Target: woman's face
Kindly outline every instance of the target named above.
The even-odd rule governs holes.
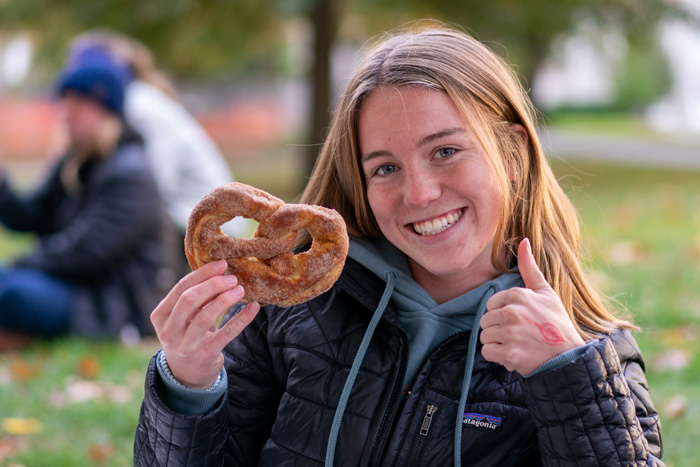
[[[66,91],[62,96],[60,102],[60,109],[71,143],[78,146],[93,141],[100,125],[107,112],[100,104],[93,100],[78,93],[70,91]]]
[[[359,139],[362,169],[366,180],[368,201],[382,232],[388,240],[407,255],[414,279],[440,303],[460,295],[497,276],[497,272],[491,262],[490,255],[502,204],[495,178],[484,149],[450,98],[445,93],[424,88],[381,88],[369,94],[360,109],[359,122]]]

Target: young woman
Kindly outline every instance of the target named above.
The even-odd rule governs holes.
[[[140,137],[125,126],[122,116],[123,88],[116,70],[103,66],[72,68],[58,78],[59,109],[64,121],[69,149],[50,169],[47,177],[32,192],[16,194],[4,173],[0,185],[0,220],[7,228],[37,234],[38,242],[30,252],[13,260],[11,266],[0,268],[0,349],[20,345],[32,337],[52,337],[72,332],[97,337],[153,333],[149,313],[175,282],[175,273],[167,259],[175,251],[172,238],[170,253],[163,241],[167,234],[164,210],[145,158]]]
[[[80,34],[72,41],[68,59],[68,63],[112,63],[122,68],[126,83],[124,102],[124,115],[126,120],[144,139],[145,153],[169,215],[179,235],[180,245],[184,240],[187,221],[192,209],[199,200],[214,188],[232,182],[234,178],[228,165],[216,144],[199,123],[179,101],[174,87],[156,66],[154,57],[146,46],[132,38],[108,29],[93,29]],[[239,217],[226,224],[223,228],[229,236],[248,236],[253,230],[252,224],[246,219]],[[182,274],[190,271],[181,247],[178,255],[182,262]]]
[[[344,216],[352,240],[344,272],[330,291],[304,304],[287,308],[238,306],[225,325],[213,331],[216,317],[241,299],[243,292],[221,262],[211,263],[184,278],[151,315],[163,347],[149,366],[145,397],[135,441],[136,465],[438,465],[662,465],[659,419],[649,397],[640,352],[630,333],[631,323],[614,316],[586,278],[580,263],[579,230],[575,211],[553,177],[537,138],[532,106],[510,69],[485,46],[457,30],[437,28],[397,34],[384,40],[372,50],[351,79],[335,113],[330,132],[302,201],[334,208]]]

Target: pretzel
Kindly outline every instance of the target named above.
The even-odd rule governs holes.
[[[245,300],[285,306],[302,303],[326,291],[334,284],[343,268],[347,254],[349,241],[344,220],[335,210],[316,205],[288,204],[264,191],[241,183],[232,183],[214,189],[194,207],[188,220],[185,239],[185,252],[190,267],[195,270],[208,262],[225,259],[229,265],[227,273],[235,275],[245,291]],[[232,238],[222,232],[220,226],[236,216],[240,216],[256,220],[259,224],[252,238]],[[312,240],[311,248],[295,255],[293,251],[299,231],[308,230]]]

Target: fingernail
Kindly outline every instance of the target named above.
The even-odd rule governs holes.
[[[245,296],[244,295],[244,291],[243,288],[239,285],[235,287],[230,291],[230,292],[235,295],[241,297]]]
[[[532,254],[532,250],[531,245],[529,238],[526,237],[524,240],[526,241],[526,246],[530,254]]]
[[[231,285],[235,285],[238,283],[237,278],[236,276],[230,275],[226,275],[225,274],[224,279],[227,283]]]
[[[216,268],[220,270],[224,270],[227,269],[228,265],[226,261],[226,260],[221,259],[223,260],[218,260],[216,263]]]

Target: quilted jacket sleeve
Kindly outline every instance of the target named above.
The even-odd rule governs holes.
[[[662,443],[659,418],[650,397],[644,373],[644,362],[638,346],[628,331],[617,331],[609,338],[604,338],[591,344],[581,358],[558,369],[526,379],[524,385],[526,402],[538,428],[538,439],[544,465],[557,466],[571,465],[582,466],[618,465],[661,466]]]
[[[186,415],[177,413],[168,408],[164,396],[164,385],[156,368],[155,357],[149,366],[144,397],[135,438],[134,451],[134,466],[249,466],[257,464],[261,449],[270,436],[281,394],[276,374],[272,369],[267,341],[267,326],[270,310],[263,309],[252,323],[237,337],[231,341],[224,351],[228,382],[226,392],[210,412],[199,415]],[[227,319],[238,310],[233,308]]]
[[[134,445],[134,466],[223,466],[224,462],[225,441],[228,433],[227,420],[226,396],[222,397],[211,411],[201,415],[186,415],[177,413],[169,409],[163,399],[163,384],[157,371],[154,356],[148,368],[144,400],[142,404]]]

